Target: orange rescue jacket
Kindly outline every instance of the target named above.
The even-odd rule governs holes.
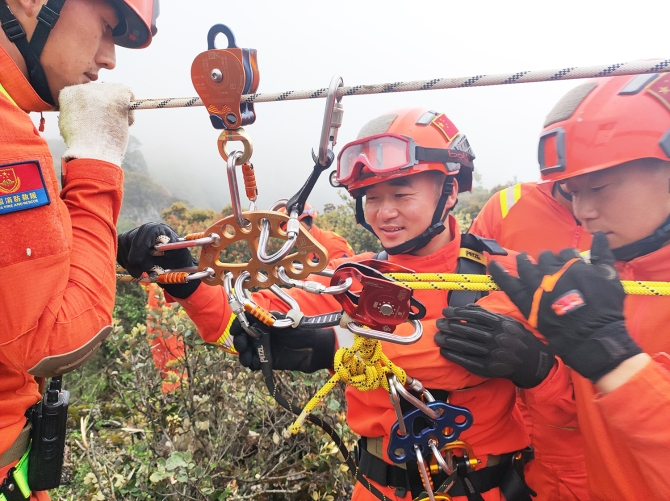
[[[670,499],[670,476],[667,472],[667,462],[670,455],[670,430],[668,423],[670,412],[670,344],[670,297],[627,295],[625,301],[625,316],[627,328],[634,340],[655,359],[628,382],[606,395],[599,394],[591,382],[573,372],[573,377],[579,424],[584,437],[589,490],[593,501],[607,501],[615,499],[664,500]],[[617,269],[622,280],[670,281],[670,244],[661,249],[626,263],[617,263]]]
[[[481,236],[494,239],[505,248],[520,252],[526,252],[535,260],[545,249],[556,252],[569,247],[585,250],[590,248],[591,236],[576,220],[570,212],[552,197],[553,182],[540,183],[519,183],[497,193],[487,202],[473,222],[468,232]]]
[[[334,232],[328,230],[324,230],[314,225],[311,226],[310,233],[319,243],[325,247],[328,253],[329,260],[339,259],[353,256],[354,252],[344,237]]]
[[[535,451],[535,460],[526,466],[526,481],[538,494],[534,501],[549,501],[588,500],[586,469],[583,449],[584,445],[577,421],[575,404],[570,395],[564,395],[564,385],[556,379],[550,380],[531,390],[522,390],[518,404],[524,416]],[[519,252],[526,252],[535,260],[545,250],[556,252],[569,247],[574,247],[581,251],[590,249],[591,236],[565,207],[552,197],[553,182],[535,183],[519,183],[498,192],[486,203],[470,227],[469,232],[487,238],[494,238],[502,247]],[[571,387],[568,371],[562,370],[563,383]],[[517,312],[510,312],[511,316],[518,316]]]
[[[97,160],[79,159],[68,162],[63,191],[59,194],[51,154],[45,140],[41,138],[27,112],[51,109],[37,95],[9,55],[0,47],[0,112],[0,173],[5,173],[0,209],[0,310],[2,318],[0,339],[0,454],[8,449],[25,425],[25,411],[41,398],[36,380],[27,372],[45,357],[66,354],[83,346],[105,326],[110,324],[115,292],[116,223],[121,204],[123,173],[118,166]],[[30,163],[31,176],[16,181],[26,173],[13,166]],[[49,204],[30,207],[33,200],[44,199],[48,194]],[[25,204],[26,209],[14,211],[15,204]],[[5,468],[0,470],[0,480],[7,474]]]

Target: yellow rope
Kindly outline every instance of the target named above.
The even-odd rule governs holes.
[[[390,273],[385,276],[399,281],[398,284],[414,290],[459,290],[482,291],[495,291],[500,289],[489,275],[474,275],[439,273]],[[622,284],[626,294],[639,295],[670,296],[670,282],[646,281],[633,281],[623,280]]]
[[[312,398],[307,404],[291,428],[292,433],[296,434],[304,423],[308,415],[331,390],[341,381],[362,391],[370,391],[382,387],[389,392],[387,374],[391,373],[395,375],[402,385],[406,384],[407,376],[403,369],[397,366],[383,353],[381,342],[376,339],[367,338],[354,333],[354,342],[351,347],[341,348],[336,352],[334,360],[334,369],[335,373],[329,380]]]
[[[455,290],[478,291],[495,291],[500,290],[489,275],[481,275],[446,273],[389,273],[384,275],[398,282],[397,283],[413,290]],[[646,281],[624,281],[622,283],[625,293],[631,295],[670,296],[670,282]],[[123,273],[118,267],[116,277],[119,282],[150,283],[157,281],[148,277],[134,278]]]
[[[395,280],[403,282],[458,282],[481,283],[493,283],[492,278],[487,275],[448,273],[388,273],[386,276]]]

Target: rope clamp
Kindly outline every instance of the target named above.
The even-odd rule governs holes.
[[[331,278],[331,287],[343,285],[350,279],[353,283],[353,288],[360,290],[360,294],[355,294],[350,290],[333,296],[342,306],[344,311],[351,320],[346,325],[349,330],[362,336],[402,344],[408,344],[418,341],[422,334],[422,326],[419,320],[424,316],[426,311],[424,306],[412,296],[411,290],[389,280],[379,271],[369,266],[359,263],[344,263],[337,268]],[[414,326],[414,332],[409,336],[392,334],[396,327],[408,319]]]

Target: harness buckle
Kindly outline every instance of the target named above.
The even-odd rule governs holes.
[[[20,24],[17,19],[13,19],[2,24],[2,28],[4,31],[10,42],[14,43],[18,39],[26,37],[26,34],[23,28]]]
[[[55,25],[59,18],[59,13],[54,11],[46,5],[43,5],[39,12],[36,19],[46,25],[50,30]]]

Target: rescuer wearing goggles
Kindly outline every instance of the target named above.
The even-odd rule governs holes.
[[[537,389],[552,393],[552,401],[529,406],[536,417],[555,427],[575,419],[571,403],[576,404],[576,415],[584,442],[588,489],[592,500],[632,499],[663,500],[670,496],[670,480],[664,468],[670,441],[667,423],[670,410],[670,336],[666,335],[670,317],[670,299],[655,295],[625,295],[620,280],[669,282],[670,276],[670,73],[614,77],[592,80],[570,91],[548,115],[539,144],[539,160],[542,179],[558,183],[571,196],[574,215],[594,236],[588,265],[574,249],[543,253],[535,266],[523,254],[518,257],[518,280],[492,265],[491,275],[522,312],[524,320],[539,330],[551,347],[573,371],[571,383],[562,387],[553,372]],[[463,308],[459,316],[442,323],[437,339],[445,356],[481,375],[493,376],[491,370],[496,364],[497,354],[482,340],[483,326],[469,321],[471,312]],[[547,434],[533,437],[556,448],[556,456],[570,462],[567,446]],[[498,377],[514,377],[514,369]],[[458,347],[448,339],[458,339]]]
[[[98,348],[110,331],[115,292],[116,224],[122,200],[123,173],[120,167],[128,140],[129,110],[132,93],[121,84],[87,84],[98,79],[98,71],[116,67],[114,44],[136,48],[148,47],[154,33],[159,2],[151,0],[0,0],[0,247],[0,311],[4,314],[0,339],[0,475],[0,501],[49,498],[45,490],[58,486],[62,463],[68,393],[61,388],[59,378],[53,379],[41,404],[39,380],[60,375],[78,367]],[[57,105],[60,111],[59,128],[68,148],[64,155],[62,170],[63,189],[60,194],[48,145],[39,135],[27,112],[52,110]],[[32,418],[25,424],[28,409]]]
[[[415,108],[395,111],[373,120],[363,127],[357,140],[345,146],[339,156],[337,179],[356,200],[356,219],[376,235],[385,249],[377,258],[420,272],[456,271],[464,259],[461,236],[456,220],[449,213],[457,201],[458,192],[470,190],[474,156],[466,138],[444,113]],[[469,409],[474,416],[474,425],[460,436],[483,462],[471,471],[465,467],[449,493],[456,501],[472,497],[487,500],[530,500],[529,492],[519,472],[528,456],[521,452],[530,443],[522,418],[515,406],[516,386],[531,387],[541,382],[552,368],[550,356],[537,354],[545,344],[533,337],[540,349],[531,350],[537,369],[514,380],[481,378],[440,356],[432,336],[423,336],[417,343],[406,346],[382,342],[384,353],[396,364],[421,381],[438,398]],[[364,438],[359,445],[361,482],[356,483],[353,499],[377,499],[369,484],[388,499],[410,500],[424,490],[415,464],[402,468],[392,463],[386,453],[391,428],[397,417],[384,388],[363,392],[349,386],[346,393],[348,407],[347,420],[352,429]],[[180,303],[198,326],[200,334],[206,341],[215,343],[232,334],[243,365],[259,370],[261,364],[252,340],[233,317],[222,287],[199,286],[190,282],[182,285],[167,285],[163,288]],[[271,357],[274,369],[309,372],[331,367],[336,346],[349,343],[350,331],[338,328],[311,330],[270,328]],[[192,265],[189,251],[154,258],[150,251],[159,235],[169,235],[174,242],[178,236],[166,225],[152,229],[146,225],[119,236],[119,263],[137,275],[155,266],[173,269]],[[421,321],[425,332],[435,332],[443,310],[457,295],[425,290],[415,292],[415,297],[426,306],[427,313]],[[285,290],[298,302],[304,315],[314,315],[341,309],[340,304],[329,295],[316,295],[295,288]],[[271,292],[264,290],[252,294],[253,302],[268,310],[287,313],[288,306]],[[515,309],[503,294],[494,293],[480,301],[488,308],[505,313]],[[365,253],[352,258],[332,261],[330,266],[375,257],[372,253]],[[408,335],[414,327],[405,322],[396,329],[397,334]]]

